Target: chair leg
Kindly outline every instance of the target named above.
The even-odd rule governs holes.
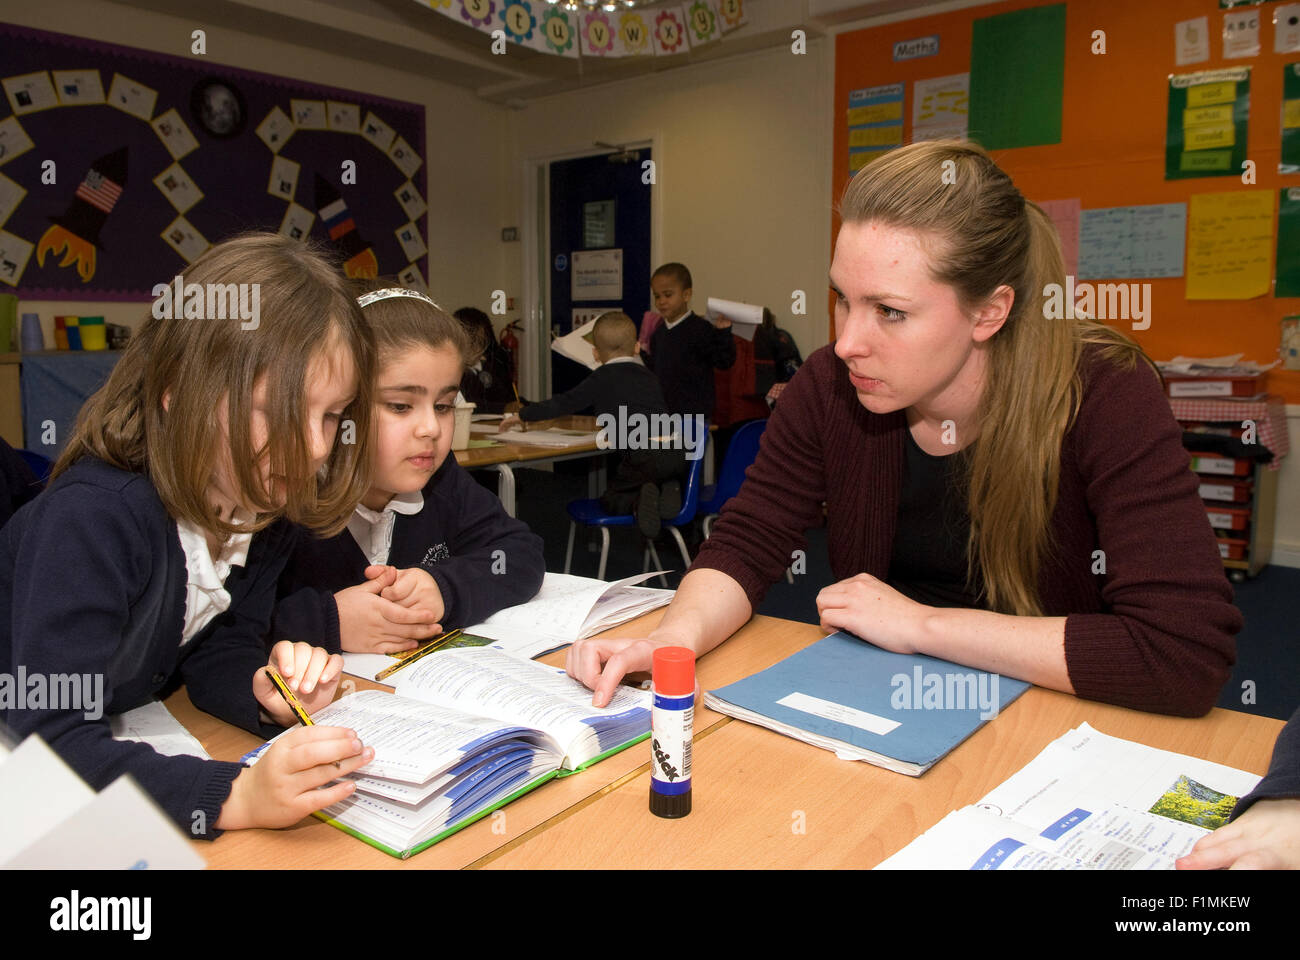
[[[647,549],[649,553],[653,558],[656,570],[663,570],[664,568],[656,549],[652,541],[647,540]],[[668,585],[665,574],[660,573],[659,578],[661,585],[666,588]]]
[[[576,532],[576,521],[571,521],[565,560],[564,572],[567,576],[570,572]]]
[[[598,571],[598,579],[604,580],[609,549],[610,541],[609,527],[601,526],[600,529],[602,537],[602,545]]]
[[[678,528],[674,526],[668,528],[671,532],[678,545],[684,563],[683,574],[690,566],[691,562],[688,549]]]
[[[702,530],[704,539],[709,539],[712,523],[716,515],[710,514],[705,516],[702,526]]]
[[[790,585],[794,585],[794,579],[793,574],[790,568],[786,568],[785,574],[787,581]]]

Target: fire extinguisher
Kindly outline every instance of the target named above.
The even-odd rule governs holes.
[[[504,327],[500,335],[500,344],[509,355],[510,361],[510,373],[511,381],[517,385],[518,379],[519,340],[514,331],[523,329],[517,320],[511,322]]]

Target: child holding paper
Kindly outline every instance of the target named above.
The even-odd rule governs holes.
[[[689,270],[681,263],[672,262],[661,266],[652,274],[651,287],[655,309],[664,319],[651,336],[647,365],[658,377],[670,412],[711,418],[714,405],[713,369],[729,369],[735,361],[736,354],[731,331],[731,321],[723,316],[711,322],[690,311],[693,281]]]
[[[152,310],[102,388],[87,401],[47,488],[0,529],[0,676],[45,677],[50,697],[11,699],[1,717],[19,734],[37,733],[92,787],[100,790],[128,772],[188,835],[212,840],[225,829],[286,826],[353,793],[351,781],[329,785],[372,759],[351,730],[325,726],[298,727],[279,739],[257,766],[160,754],[147,744],[114,740],[108,719],[186,686],[193,705],[267,739],[297,722],[266,673],[267,664],[279,672],[310,713],[332,701],[343,660],[305,642],[264,647],[278,576],[301,529],[287,521],[325,532],[340,528],[365,486],[368,445],[336,442],[341,422],[352,422],[367,436],[373,343],[336,266],[303,243],[270,233],[244,235],[215,246],[184,269],[186,287],[252,283],[260,290],[257,323]]]
[[[501,608],[529,601],[541,586],[545,567],[541,540],[520,521],[508,516],[497,498],[470,477],[450,453],[454,426],[454,402],[472,346],[464,327],[424,294],[375,280],[357,282],[358,302],[374,334],[378,351],[371,484],[348,520],[346,530],[326,539],[301,539],[281,579],[274,623],[277,638],[314,640],[332,652],[390,653],[408,649],[448,627],[479,623]]]

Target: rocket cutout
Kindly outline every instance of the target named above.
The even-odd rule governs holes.
[[[96,264],[96,249],[99,243],[99,233],[124,190],[127,180],[127,148],[123,148],[94,160],[69,205],[61,215],[49,217],[55,224],[44,233],[36,247],[37,263],[42,266],[46,253],[64,254],[60,267],[75,265],[83,283],[88,282],[94,275]]]
[[[373,278],[378,276],[379,270],[376,256],[368,243],[361,236],[345,202],[336,188],[318,173],[315,173],[315,200],[319,216],[330,237],[345,257],[343,268],[345,275],[351,278]]]

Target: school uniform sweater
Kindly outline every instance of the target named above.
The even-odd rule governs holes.
[[[281,727],[262,723],[252,689],[253,674],[268,661],[263,639],[269,625],[277,580],[296,538],[295,528],[281,520],[253,536],[245,566],[232,568],[224,584],[231,597],[231,605],[182,646],[188,575],[177,527],[147,476],[123,471],[92,457],[77,462],[0,530],[0,674],[77,674],[103,677],[103,717],[87,721],[84,709],[64,702],[57,708],[6,710],[2,719],[21,736],[37,732],[93,789],[102,790],[123,773],[130,773],[187,835],[212,839],[220,833],[214,826],[242,764],[184,756],[164,757],[147,744],[114,741],[107,718],[168,695],[183,683],[194,706],[267,739],[281,732]]]
[[[1041,566],[1038,591],[1045,616],[1066,616],[1064,651],[1069,676],[1078,696],[1148,711],[1193,716],[1208,712],[1229,675],[1242,618],[1234,604],[1176,422],[1156,377],[1142,361],[1127,371],[1104,361],[1090,348],[1081,360],[1084,388],[1079,415],[1063,438],[1057,503],[1050,524],[1055,546]],[[754,608],[790,563],[793,550],[805,547],[804,530],[821,524],[824,501],[830,561],[837,580],[864,572],[887,581],[894,544],[904,462],[905,412],[875,416],[860,404],[843,364],[828,346],[813,353],[783,392],[740,493],[729,503],[691,568],[717,568],[738,582]]]
[[[659,379],[670,413],[701,414],[708,419],[712,417],[715,399],[713,369],[729,369],[735,361],[736,353],[731,329],[718,329],[709,321],[691,312],[669,328],[668,323],[659,324],[650,338],[650,353],[647,363]]]
[[[1280,733],[1276,741],[1269,768],[1265,776],[1248,795],[1238,801],[1229,819],[1234,820],[1243,814],[1256,802],[1263,799],[1300,798],[1300,709],[1297,709]]]
[[[479,623],[502,608],[529,601],[540,588],[545,570],[542,540],[522,522],[507,515],[497,498],[471,478],[450,453],[422,490],[424,506],[417,514],[396,514],[387,564],[402,569],[416,567],[426,570],[438,584],[445,606],[441,622],[446,629]],[[271,640],[305,641],[339,653],[341,649],[335,592],[364,582],[369,560],[350,532],[346,530],[331,538],[300,537],[280,580]]]
[[[598,367],[573,389],[544,401],[526,405],[519,413],[520,419],[530,422],[575,414],[589,409],[594,416],[610,415],[619,420],[621,407],[626,411],[625,417],[634,414],[644,417],[667,413],[668,407],[659,380],[646,366],[629,357],[615,359]]]

